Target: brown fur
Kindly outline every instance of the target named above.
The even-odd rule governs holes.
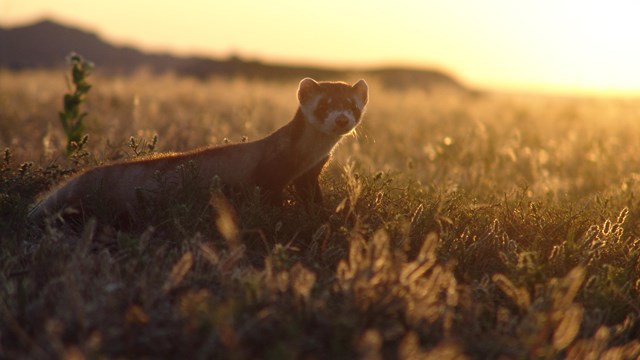
[[[181,179],[175,170],[180,166],[191,162],[198,170],[197,176],[189,180],[203,188],[207,188],[214,177],[218,177],[224,185],[236,188],[259,185],[268,202],[281,205],[283,189],[292,182],[302,200],[320,203],[322,199],[318,178],[334,147],[345,134],[351,131],[359,122],[368,98],[368,87],[362,80],[353,86],[343,83],[316,82],[311,79],[302,79],[298,90],[299,108],[291,121],[265,138],[252,142],[213,147],[182,153],[159,154],[143,159],[116,163],[92,168],[75,176],[42,198],[29,214],[32,221],[41,221],[43,217],[60,211],[65,208],[72,208],[84,218],[94,216],[102,209],[107,210],[112,217],[137,222],[141,220],[143,209],[137,191],[158,191],[158,175],[165,184],[176,184]]]

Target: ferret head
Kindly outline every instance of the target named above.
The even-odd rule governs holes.
[[[299,83],[298,96],[301,109],[308,123],[324,133],[330,135],[344,135],[353,130],[360,121],[368,100],[368,86],[364,80],[360,80],[352,86],[342,82],[317,82],[310,78],[305,78]]]

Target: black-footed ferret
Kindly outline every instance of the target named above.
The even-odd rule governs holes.
[[[291,121],[271,134],[257,141],[206,148],[183,153],[158,154],[147,158],[114,163],[89,169],[73,177],[43,197],[29,213],[30,221],[41,222],[45,216],[69,207],[73,208],[84,218],[94,217],[97,207],[105,207],[116,217],[134,223],[141,220],[143,210],[136,192],[141,189],[154,191],[158,186],[158,175],[166,182],[177,181],[176,168],[191,161],[199,168],[196,184],[208,187],[214,177],[218,177],[223,185],[233,187],[258,186],[268,201],[275,204],[282,204],[282,191],[292,182],[302,200],[320,203],[322,199],[318,178],[333,149],[343,136],[353,130],[359,123],[368,100],[368,86],[363,79],[352,85],[341,82],[318,82],[306,77],[299,84],[298,92],[299,108]]]

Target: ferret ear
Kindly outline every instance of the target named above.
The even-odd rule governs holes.
[[[320,85],[314,80],[310,78],[305,78],[300,81],[298,91],[298,99],[301,104],[303,104],[310,100],[316,92],[317,93],[320,89]]]
[[[352,87],[354,90],[363,107],[367,104],[368,100],[368,86],[365,80],[361,79],[355,84]]]

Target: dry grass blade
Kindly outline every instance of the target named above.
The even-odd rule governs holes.
[[[191,251],[186,251],[182,256],[177,263],[173,266],[171,271],[163,287],[163,291],[166,293],[172,290],[179,285],[191,269],[193,265],[193,256]]]
[[[563,290],[554,292],[554,307],[557,309],[564,309],[571,305],[581,286],[584,280],[585,275],[585,271],[583,267],[577,266],[570,271],[561,281],[560,284]]]
[[[214,222],[218,230],[227,243],[227,244],[232,251],[238,248],[239,244],[239,229],[237,215],[234,208],[225,196],[221,192],[217,191],[211,196],[210,204],[214,210]]]
[[[578,334],[583,318],[584,311],[582,306],[578,304],[573,304],[564,314],[560,322],[556,328],[553,337],[553,345],[555,349],[562,350],[569,346]]]
[[[523,288],[519,288],[514,285],[509,278],[502,274],[495,274],[492,276],[492,280],[501,291],[517,305],[520,309],[525,310],[530,306],[531,299],[529,294],[527,290]]]

